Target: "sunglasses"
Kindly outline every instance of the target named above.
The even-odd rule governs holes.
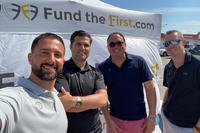
[[[164,47],[167,47],[171,45],[178,45],[179,44],[181,40],[179,39],[174,39],[176,40],[166,41],[163,43]]]
[[[115,47],[116,45],[120,47],[121,47],[124,42],[118,41],[117,42],[113,42],[109,43],[110,48],[111,47]]]

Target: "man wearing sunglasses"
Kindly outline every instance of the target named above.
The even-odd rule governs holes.
[[[100,70],[104,76],[105,83],[107,86],[110,105],[110,115],[105,107],[103,111],[107,124],[107,133],[152,133],[155,127],[156,102],[156,95],[154,85],[152,79],[153,77],[145,61],[142,57],[134,55],[129,54],[125,52],[126,47],[126,43],[123,35],[118,32],[114,32],[109,35],[107,41],[107,47],[110,54],[110,57],[98,66]],[[149,114],[147,117],[145,106],[143,90],[143,85],[144,85],[147,96],[148,103],[149,107]]]
[[[183,36],[180,32],[175,30],[173,30],[166,32],[164,45],[167,52],[171,57],[170,62],[165,66],[164,73],[164,77],[163,84],[167,89],[163,101],[162,111],[163,127],[164,133],[200,133],[200,62],[199,58],[185,51],[184,46],[184,40]]]

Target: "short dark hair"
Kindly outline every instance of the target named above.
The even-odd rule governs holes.
[[[108,42],[108,41],[112,35],[117,34],[121,36],[123,39],[125,43],[125,39],[122,33],[118,32],[114,32],[110,34],[109,35],[107,39],[107,44]]]
[[[76,36],[83,37],[88,37],[90,40],[90,45],[92,43],[92,39],[90,34],[85,31],[81,30],[80,30],[73,32],[73,34],[71,36],[70,41],[71,45],[74,41]]]
[[[59,36],[53,33],[45,33],[41,34],[34,39],[32,43],[31,50],[32,52],[38,44],[38,43],[41,39],[48,38],[56,39],[62,43],[64,48],[64,54],[65,52],[65,48],[63,39]]]

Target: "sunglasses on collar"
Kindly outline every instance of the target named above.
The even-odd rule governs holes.
[[[111,47],[115,47],[116,45],[120,47],[121,47],[124,42],[120,41],[116,41],[118,42],[110,42],[109,45]]]
[[[181,40],[179,39],[174,39],[176,40],[167,41],[166,40],[163,44],[165,48],[171,45],[178,45],[179,44]]]

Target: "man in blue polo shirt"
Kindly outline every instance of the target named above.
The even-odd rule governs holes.
[[[107,86],[108,95],[110,104],[110,116],[105,108],[103,111],[107,124],[107,129],[108,133],[150,133],[154,130],[155,126],[156,102],[156,94],[154,85],[152,79],[153,77],[145,61],[142,57],[134,55],[129,54],[125,52],[126,44],[124,37],[121,33],[117,32],[109,34],[107,41],[107,45],[110,56],[108,59],[101,63],[98,67],[104,76],[105,83]],[[144,85],[147,97],[149,108],[149,114],[147,117],[145,106],[143,89],[143,85]]]
[[[57,95],[59,93],[54,89],[55,80],[56,76],[62,71],[62,67],[64,63],[64,59],[65,49],[63,40],[55,34],[49,33],[44,33],[35,38],[33,42],[31,47],[31,51],[28,55],[28,59],[31,66],[31,73],[28,79],[24,78],[19,78],[18,86],[14,87],[8,87],[0,89],[0,133],[66,133],[67,127],[67,120],[63,106]]]

